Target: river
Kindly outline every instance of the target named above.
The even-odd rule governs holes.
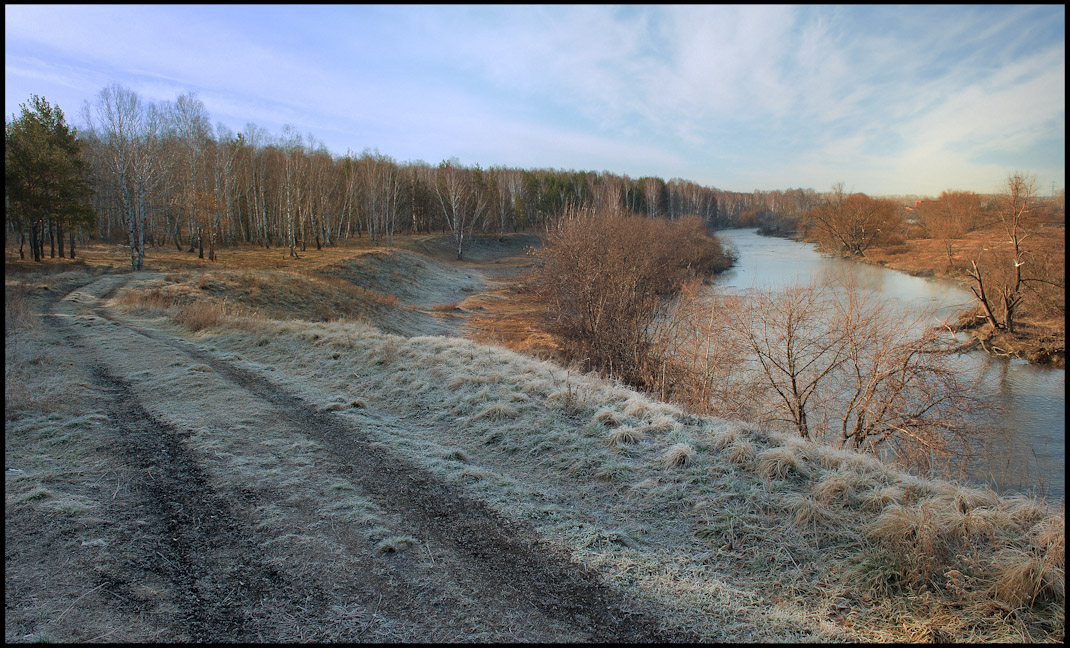
[[[986,400],[999,406],[990,422],[1001,432],[995,454],[971,466],[969,478],[973,481],[986,483],[1000,492],[1038,492],[1050,498],[1065,496],[1065,370],[1033,365],[1021,360],[995,358],[981,351],[971,351],[958,358],[967,377],[971,378]],[[933,309],[938,317],[952,319],[972,302],[972,294],[957,283],[945,279],[921,278],[877,266],[824,255],[812,244],[759,235],[755,229],[718,230],[717,235],[739,252],[739,258],[735,267],[718,277],[714,284],[725,290],[745,292],[754,289],[780,289],[790,285],[850,276],[859,285],[906,309]]]

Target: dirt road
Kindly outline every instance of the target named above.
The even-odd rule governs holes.
[[[117,615],[138,620],[149,641],[687,641],[695,638],[664,627],[656,613],[602,584],[597,576],[540,539],[527,525],[509,520],[394,453],[334,412],[317,408],[263,376],[237,366],[230,358],[114,313],[103,305],[132,275],[105,275],[52,301],[44,320],[78,359],[105,407],[102,446],[113,449],[110,468],[117,476],[114,492],[104,503],[104,524],[85,595],[64,614],[78,615],[84,606],[112,605]],[[30,523],[9,520],[8,533],[25,529]],[[8,607],[19,604],[18,592],[8,594]],[[6,561],[31,558],[14,551]]]

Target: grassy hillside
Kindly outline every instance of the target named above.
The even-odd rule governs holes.
[[[524,520],[578,561],[598,570],[606,582],[665,608],[670,621],[714,641],[1056,641],[1064,638],[1064,511],[1056,504],[907,475],[870,458],[766,432],[747,423],[695,417],[621,386],[496,346],[446,335],[463,313],[454,297],[480,288],[478,264],[447,264],[414,251],[332,252],[275,267],[256,267],[251,254],[243,263],[183,266],[137,276],[109,302],[137,325],[182,337],[236,365],[266,377],[326,411],[336,412],[399,454],[516,520]],[[61,276],[25,275],[7,280],[6,385],[8,428],[28,439],[47,414],[37,395],[54,388],[59,377],[25,370],[26,363],[47,362],[48,353],[32,343],[34,324],[26,303]],[[8,476],[8,509],[42,499],[39,481]],[[59,429],[78,415],[58,407]],[[325,493],[316,510],[339,505]],[[374,520],[353,514],[349,524],[374,524]],[[45,438],[35,442],[35,452],[51,452]]]

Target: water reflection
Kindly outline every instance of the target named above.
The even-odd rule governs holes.
[[[1031,365],[1021,360],[998,359],[977,350],[958,357],[965,375],[974,377],[977,391],[1000,408],[990,421],[1000,432],[991,442],[987,460],[977,462],[971,468],[971,477],[986,482],[1001,491],[1029,490],[1038,484],[1046,495],[1059,498],[1065,494],[1065,370]],[[718,235],[737,249],[740,259],[736,267],[720,276],[715,283],[723,290],[744,292],[755,289],[778,290],[788,286],[829,281],[840,283],[849,278],[859,287],[876,294],[895,305],[917,313],[931,310],[938,320],[952,320],[973,301],[972,295],[954,282],[935,278],[921,278],[875,266],[824,256],[812,245],[778,238],[760,236],[754,229],[719,231]]]

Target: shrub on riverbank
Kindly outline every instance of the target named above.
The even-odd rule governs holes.
[[[658,363],[652,329],[669,307],[669,299],[691,279],[729,268],[734,260],[698,217],[670,221],[620,213],[577,211],[557,219],[537,253],[538,267],[531,285],[542,307],[542,325],[562,346],[567,359],[644,388],[652,388],[657,378],[653,373]]]

